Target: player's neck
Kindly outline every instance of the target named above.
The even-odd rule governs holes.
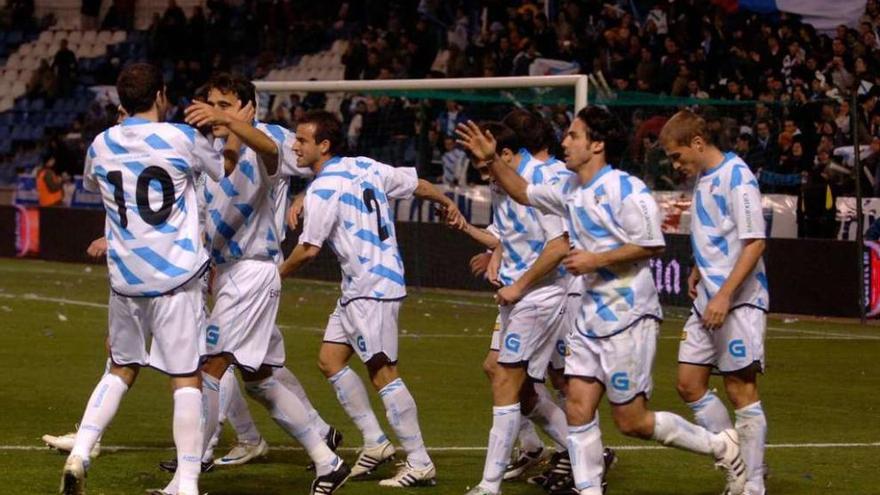
[[[701,171],[704,172],[711,170],[720,165],[725,161],[725,155],[716,147],[712,146],[706,149],[704,160],[701,167]]]
[[[594,158],[582,165],[578,170],[578,175],[581,185],[590,183],[596,176],[607,164],[604,159],[598,159]]]
[[[332,159],[336,155],[323,155],[315,164],[313,168],[314,174],[319,174],[323,169],[326,163]]]
[[[154,107],[149,110],[145,112],[137,113],[131,116],[131,117],[135,118],[139,118],[153,122],[160,122],[158,110]]]
[[[549,160],[551,156],[549,152],[545,149],[538,152],[534,154],[533,155],[534,158],[540,161],[545,162]]]

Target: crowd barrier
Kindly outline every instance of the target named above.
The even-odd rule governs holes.
[[[855,242],[828,240],[769,239],[765,258],[770,286],[771,312],[849,317],[858,317],[858,282],[864,280],[869,290],[869,301],[880,307],[880,254],[866,256],[865,270],[861,275],[854,261],[858,258]],[[484,281],[475,279],[470,273],[468,262],[481,248],[464,235],[450,231],[440,224],[423,222],[397,222],[397,232],[409,285],[415,287],[489,291],[491,287]],[[104,234],[104,214],[102,210],[66,208],[44,208],[30,210],[39,215],[39,252],[29,254],[44,260],[75,262],[90,262],[84,251],[92,240]],[[686,307],[690,305],[687,289],[687,279],[691,264],[691,250],[688,236],[679,234],[666,234],[667,248],[663,254],[649,263],[663,304]],[[16,255],[17,243],[21,240],[18,224],[24,211],[13,207],[0,207],[0,256]],[[301,272],[301,277],[329,281],[339,281],[340,275],[339,266],[331,253],[325,248],[319,257]],[[299,232],[290,232],[284,246],[286,252],[290,252]],[[880,253],[880,247],[868,253]]]

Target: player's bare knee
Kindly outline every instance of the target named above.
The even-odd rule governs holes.
[[[740,373],[725,375],[724,380],[725,390],[731,402],[736,409],[740,409],[756,402],[759,400],[758,388],[756,378],[756,373],[749,370]]]
[[[140,367],[131,365],[125,366],[116,365],[115,363],[111,365],[110,373],[118,377],[129,387],[132,387],[139,373]]]
[[[318,362],[318,368],[325,377],[329,378],[340,372],[347,364],[351,352],[350,348],[342,345],[325,343],[320,347]]]
[[[380,353],[375,355],[365,363],[372,383],[376,390],[380,390],[393,381],[400,377],[397,371],[396,364],[390,362],[389,358],[384,353]]]
[[[709,389],[704,384],[684,378],[680,376],[676,384],[676,388],[680,397],[686,402],[693,402],[698,400],[704,396]]]
[[[487,355],[482,364],[482,368],[484,372],[491,382],[496,374],[499,366],[497,362],[497,355],[495,356],[491,354]]]
[[[596,412],[591,409],[587,402],[579,398],[569,398],[566,403],[566,417],[568,425],[583,425],[592,421]]]
[[[231,361],[229,357],[225,355],[210,356],[202,366],[201,371],[217,379],[221,378],[231,363]]]
[[[627,436],[637,438],[646,439],[650,439],[653,432],[653,426],[648,414],[645,414],[640,411],[625,407],[616,407],[612,409],[612,416],[616,426],[621,433]]]

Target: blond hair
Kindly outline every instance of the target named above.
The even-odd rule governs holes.
[[[713,144],[713,140],[708,130],[706,120],[694,112],[686,109],[678,112],[666,122],[661,131],[659,137],[660,144],[671,144],[679,146],[689,146],[695,137],[699,137],[708,143]]]

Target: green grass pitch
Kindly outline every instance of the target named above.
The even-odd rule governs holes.
[[[103,369],[108,286],[104,267],[2,259],[0,266],[0,494],[55,494],[64,457],[41,446],[40,435],[68,433],[80,418],[85,401]],[[787,321],[770,318],[767,343],[768,369],[762,384],[763,403],[769,419],[769,494],[880,494],[880,372],[880,328],[819,321]],[[489,386],[480,368],[496,313],[488,294],[412,290],[402,310],[400,350],[402,375],[416,399],[424,435],[438,469],[438,487],[403,490],[407,493],[460,494],[479,480],[491,416]],[[146,488],[162,487],[169,477],[156,469],[156,462],[171,457],[171,398],[166,378],[146,369],[125,399],[117,417],[104,437],[105,452],[93,462],[88,481],[88,494],[138,494]],[[357,448],[360,436],[338,405],[331,388],[315,367],[321,332],[339,291],[333,284],[294,280],[285,282],[279,321],[285,333],[289,368],[300,378],[321,414],[345,434],[345,447]],[[606,406],[601,411],[605,444],[619,447],[620,461],[609,477],[609,494],[718,494],[723,487],[723,473],[713,470],[711,460],[621,437],[614,429]],[[255,402],[250,407],[261,431],[275,450],[264,460],[240,467],[215,470],[202,478],[201,489],[213,495],[306,493],[312,476],[304,470],[307,458]],[[652,406],[691,416],[674,391],[675,360],[684,310],[670,308],[662,331],[654,373],[655,391]],[[382,492],[374,482],[349,482],[340,493],[356,495]],[[540,493],[538,489],[519,481],[503,484],[505,495]],[[218,453],[223,453],[232,438],[227,430]],[[373,393],[374,406],[384,424],[381,404]],[[344,457],[353,461],[354,450],[345,450]],[[362,373],[360,362],[352,366]]]

